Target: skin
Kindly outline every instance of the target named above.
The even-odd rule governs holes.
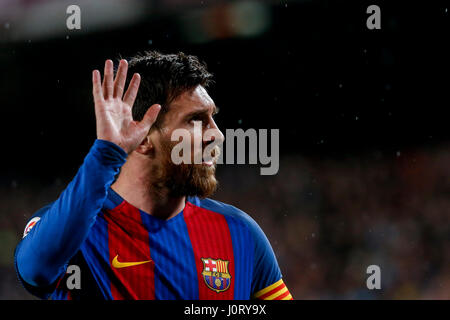
[[[173,131],[178,128],[183,128],[189,131],[193,137],[194,121],[202,121],[203,130],[210,129],[214,130],[214,134],[209,138],[203,137],[203,148],[216,139],[224,139],[212,116],[218,111],[215,104],[204,88],[200,85],[190,91],[186,91],[171,103],[169,110],[165,116],[161,130],[150,130],[162,106],[155,104],[150,107],[142,120],[138,122],[132,119],[131,109],[138,91],[140,80],[139,74],[134,74],[127,90],[124,94],[128,65],[126,60],[120,61],[118,70],[114,79],[113,63],[108,59],[105,63],[103,84],[98,70],[93,70],[93,91],[97,129],[97,138],[115,143],[128,153],[128,157],[116,181],[112,184],[111,188],[130,204],[143,211],[165,220],[173,217],[184,209],[186,196],[171,197],[167,189],[159,190],[152,190],[153,172],[151,167],[162,163],[161,146],[163,141],[169,141]]]

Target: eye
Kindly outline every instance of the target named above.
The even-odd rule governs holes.
[[[200,116],[199,115],[195,115],[191,117],[190,117],[188,121],[189,122],[191,123],[195,121],[200,121],[202,120]]]
[[[189,119],[189,122],[197,121],[208,122],[208,115],[204,113],[198,113],[200,114],[196,114],[192,115]]]

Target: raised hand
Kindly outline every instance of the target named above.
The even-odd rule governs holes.
[[[129,84],[128,89],[124,95],[123,94],[127,76],[128,64],[126,60],[121,60],[114,80],[113,62],[110,59],[105,62],[103,83],[101,83],[101,76],[99,70],[94,70],[92,76],[97,132],[97,138],[115,143],[129,153],[135,150],[144,139],[155,121],[160,110],[161,106],[157,104],[151,106],[146,113],[143,119],[139,122],[133,120],[131,109],[134,103],[138,90],[140,82],[140,74],[134,74]]]

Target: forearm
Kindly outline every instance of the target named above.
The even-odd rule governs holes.
[[[87,236],[107,196],[107,191],[126,159],[127,153],[115,144],[97,139],[74,178],[60,196],[49,208],[29,234],[22,240],[16,253],[17,268],[22,278],[31,285],[44,286],[53,283],[61,273],[72,256],[76,253]]]

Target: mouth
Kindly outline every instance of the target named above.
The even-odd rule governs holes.
[[[209,160],[208,161],[204,161],[203,160],[202,165],[208,166],[209,167],[214,165],[214,161],[213,160]]]
[[[217,150],[213,150],[211,154],[205,156],[203,153],[202,162],[201,164],[204,166],[210,167],[215,166],[219,158],[219,153]]]

